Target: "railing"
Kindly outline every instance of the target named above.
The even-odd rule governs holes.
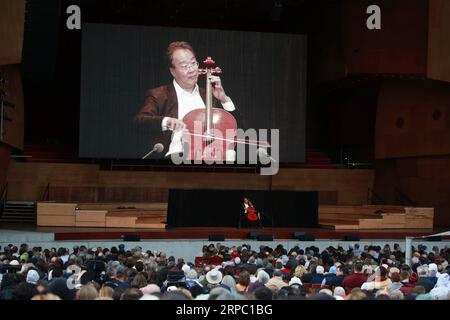
[[[49,201],[50,199],[50,183],[48,183],[47,187],[45,189],[41,198],[41,201]]]
[[[2,190],[0,200],[0,219],[3,215],[3,211],[7,201],[8,189],[8,183],[6,183]]]
[[[410,198],[398,188],[395,188],[395,199],[403,205],[413,206],[417,206],[417,203]]]

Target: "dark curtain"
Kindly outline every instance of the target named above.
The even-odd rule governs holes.
[[[267,191],[221,190],[193,190],[171,189],[169,193],[168,215],[167,220],[169,227],[237,227],[242,210],[243,197],[248,197],[254,206],[262,215],[262,222],[264,227],[318,227],[318,192]]]

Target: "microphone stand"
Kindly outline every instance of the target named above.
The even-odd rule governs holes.
[[[159,153],[163,151],[163,147],[160,143],[158,147],[158,144],[154,146],[152,150],[142,157],[141,159],[145,159],[155,152],[155,150],[158,154]]]

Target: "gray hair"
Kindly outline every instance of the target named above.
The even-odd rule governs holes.
[[[257,280],[261,282],[262,284],[266,284],[269,281],[270,277],[268,273],[262,269],[260,269],[257,273]]]
[[[389,295],[392,301],[393,300],[404,300],[404,295],[401,291],[397,289],[397,290],[392,291]]]
[[[232,294],[236,293],[237,292],[236,287],[236,283],[235,279],[231,276],[229,275],[225,275],[220,283],[223,284],[230,288]]]
[[[195,269],[190,269],[186,274],[186,279],[189,279],[194,280],[198,279],[198,275]]]

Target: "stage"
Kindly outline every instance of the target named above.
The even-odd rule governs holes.
[[[14,224],[0,223],[0,229],[31,232],[54,233],[54,241],[97,240],[123,240],[127,236],[137,237],[142,240],[166,240],[195,239],[202,240],[207,239],[211,235],[223,235],[225,239],[242,240],[248,239],[249,232],[256,231],[265,235],[273,235],[274,241],[281,240],[294,240],[293,236],[295,232],[304,232],[305,234],[313,236],[315,240],[343,240],[347,236],[355,236],[363,240],[405,239],[405,237],[421,237],[447,231],[445,228],[421,229],[384,229],[362,230],[334,230],[326,228],[273,228],[247,229],[211,227],[180,227],[167,229],[163,228],[146,229],[130,228],[110,228],[88,227],[39,227],[32,225]]]

